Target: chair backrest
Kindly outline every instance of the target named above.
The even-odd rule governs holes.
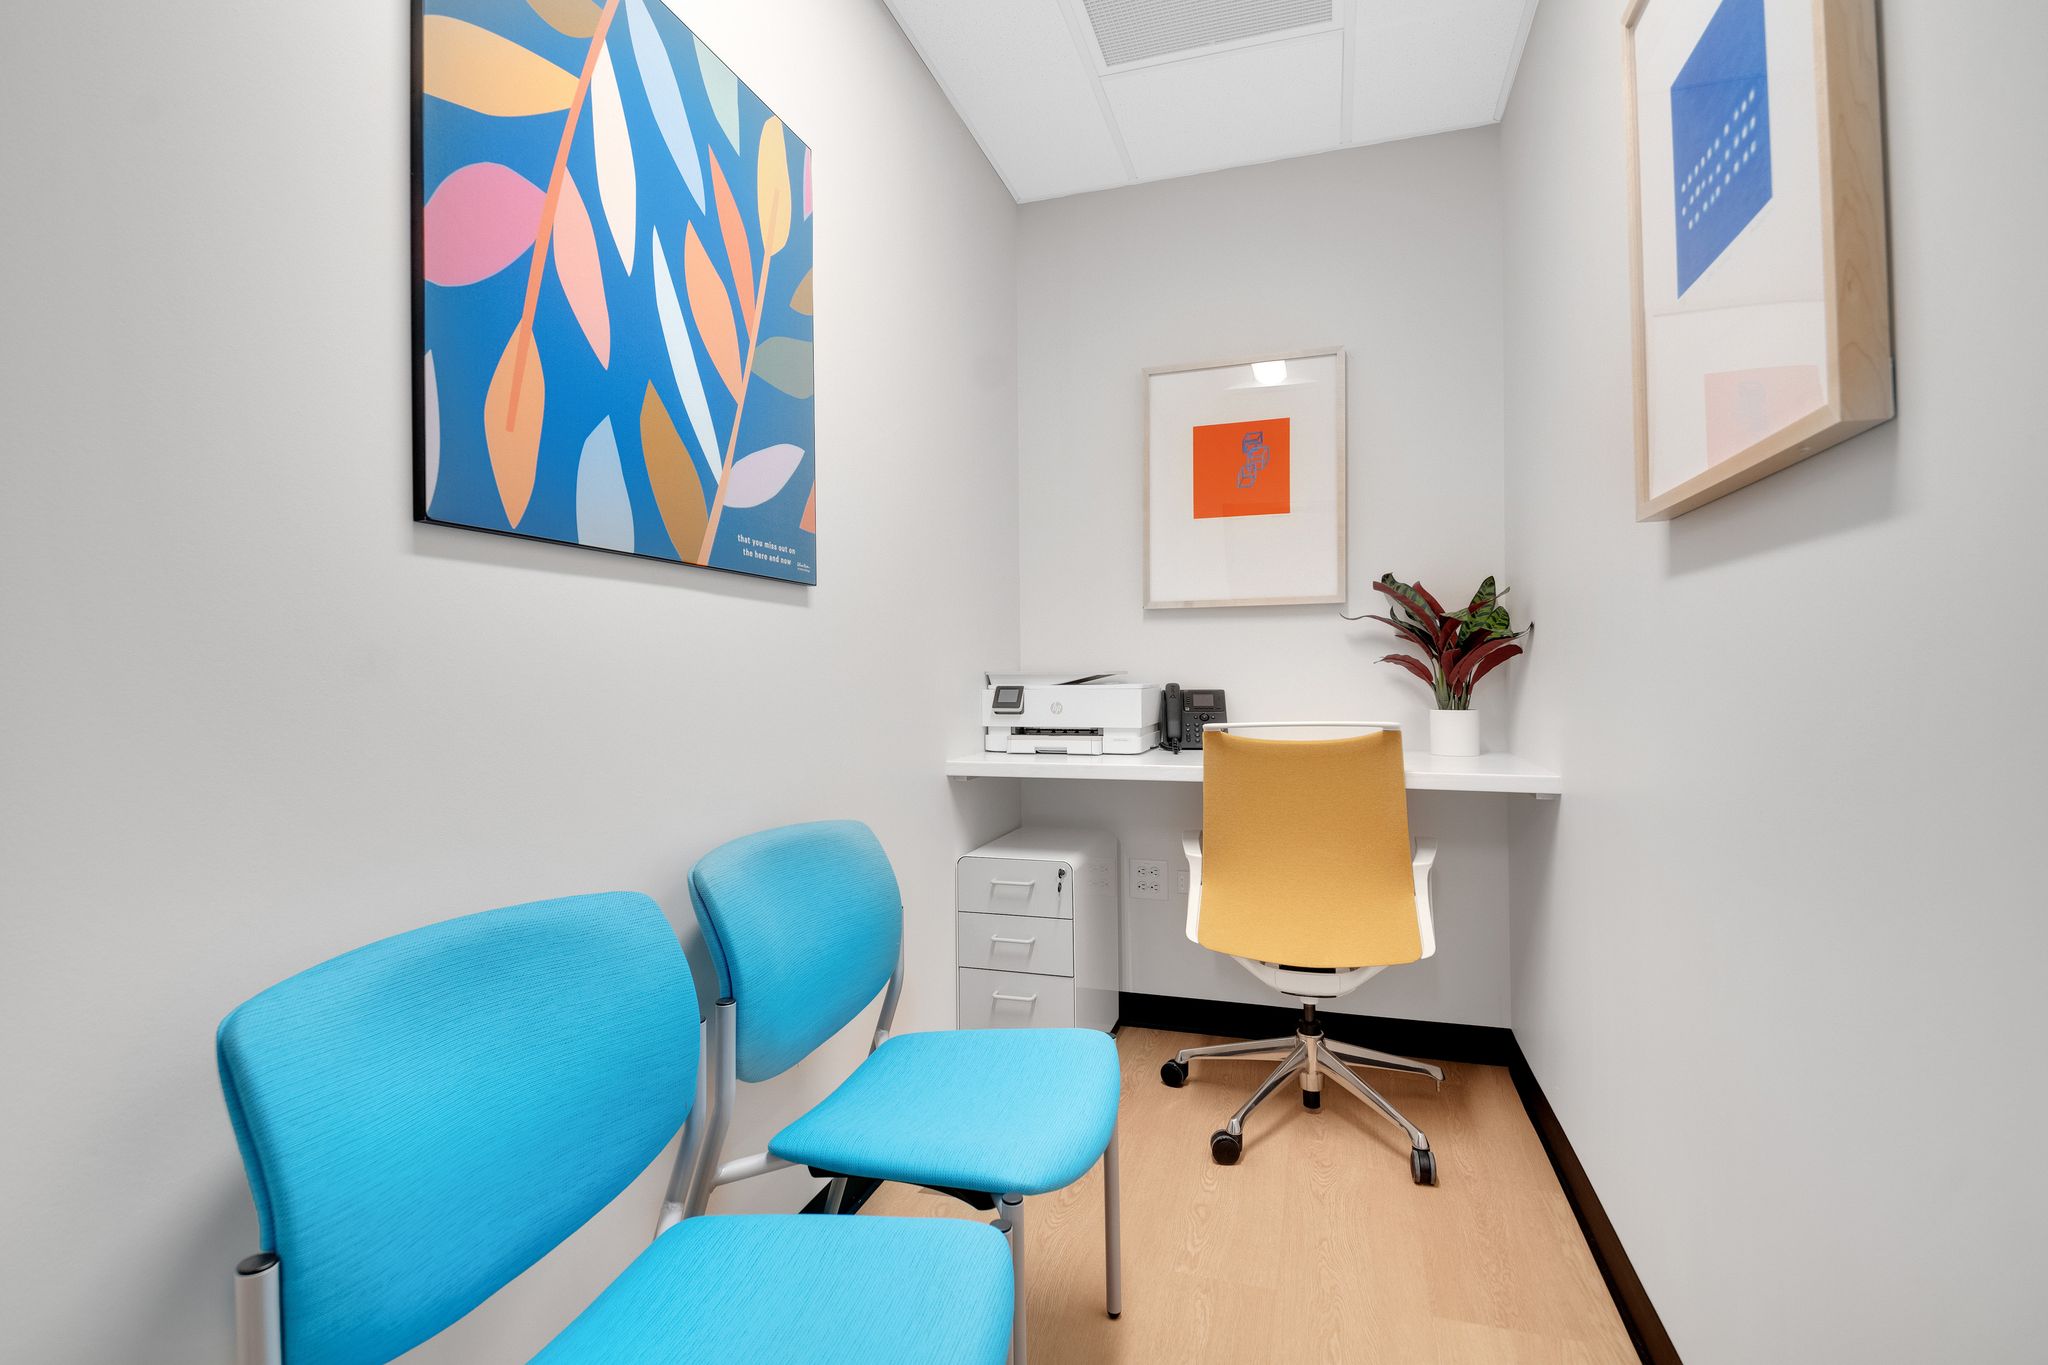
[[[385,939],[302,972],[249,999],[220,1024],[217,1047],[221,1079],[260,1221],[263,1248],[278,1254],[287,1365],[364,1365],[391,1360],[453,1323],[588,1221],[654,1160],[688,1115],[696,1077],[699,1015],[688,964],[672,926],[648,897],[617,892],[559,899],[473,914]]]
[[[707,853],[691,872],[692,901],[719,974],[722,996],[734,1001],[736,1073],[740,1080],[762,1081],[784,1072],[841,1029],[881,991],[898,965],[903,902],[892,868],[873,831],[855,820],[783,826],[737,838]]]
[[[1397,729],[1332,739],[1261,738],[1214,729],[1204,735],[1202,878],[1199,942],[1215,951],[1291,966],[1345,968],[1413,962],[1423,956],[1414,890],[1401,738]]]

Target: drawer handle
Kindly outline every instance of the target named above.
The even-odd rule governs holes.
[[[1028,892],[1035,888],[1037,882],[1030,880],[998,879],[992,878],[989,883],[992,889],[999,887],[1022,889]]]
[[[1028,995],[1020,995],[997,991],[992,993],[992,999],[998,1001],[1006,1001],[1029,1004],[1034,1003],[1039,996],[1035,993]]]
[[[1000,943],[1027,946],[1035,945],[1036,940],[1035,936],[1027,937],[1017,937],[991,934],[990,943]]]

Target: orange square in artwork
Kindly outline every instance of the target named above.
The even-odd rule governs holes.
[[[1198,426],[1193,429],[1193,515],[1195,519],[1286,514],[1290,511],[1290,419],[1280,418],[1270,420]]]

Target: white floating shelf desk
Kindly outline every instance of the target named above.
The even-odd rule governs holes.
[[[951,757],[945,765],[949,778],[1012,777],[1016,778],[1199,783],[1202,779],[1202,754],[1198,751],[1175,753],[1157,749],[1143,754],[1089,756],[977,753]],[[1447,791],[1533,795],[1544,800],[1562,795],[1562,776],[1511,754],[1499,753],[1466,758],[1441,757],[1421,751],[1405,754],[1407,787],[1414,791]]]

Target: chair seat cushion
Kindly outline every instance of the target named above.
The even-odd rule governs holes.
[[[1064,1187],[1083,1175],[1103,1151],[1115,1127],[1121,1070],[1113,1040],[1090,1029],[991,1029],[903,1034],[884,1043],[825,1100],[772,1138],[768,1148],[775,1156],[833,1173],[995,1194],[1037,1194]]]
[[[533,1365],[797,1365],[871,1365],[875,1361],[998,1364],[1007,1358],[1014,1288],[1010,1256],[1002,1235],[986,1224],[962,1220],[810,1215],[716,1215],[687,1219],[662,1235],[533,1360]]]

